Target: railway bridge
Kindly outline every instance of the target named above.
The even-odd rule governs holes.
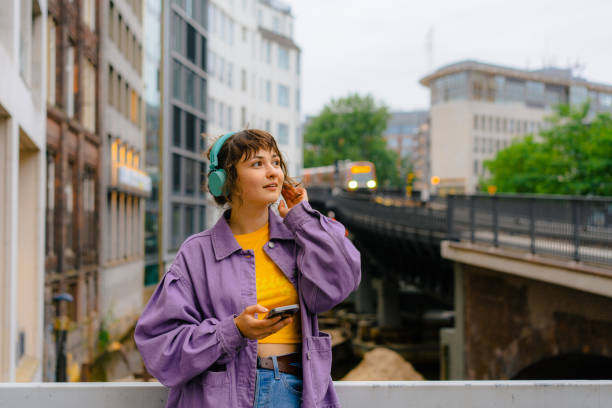
[[[403,318],[417,310],[419,305],[402,302],[402,292],[415,289],[435,300],[441,307],[454,311],[454,322],[439,331],[441,379],[492,380],[519,379],[612,379],[612,263],[612,198],[596,198],[518,195],[481,195],[436,197],[426,203],[391,196],[334,194],[328,189],[309,189],[309,200],[322,211],[330,212],[345,225],[362,254],[363,276],[361,286],[354,296],[357,310],[364,313],[375,311],[378,326],[401,329],[410,321]]]

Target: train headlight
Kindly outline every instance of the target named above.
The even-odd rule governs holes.
[[[353,180],[352,180],[348,182],[348,187],[349,189],[353,189],[357,188],[358,184],[357,181]]]
[[[377,184],[375,180],[369,180],[367,183],[367,187],[370,188],[375,188]]]

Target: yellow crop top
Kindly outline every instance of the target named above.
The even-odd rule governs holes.
[[[293,304],[299,304],[297,291],[290,281],[264,251],[263,248],[269,240],[269,227],[267,223],[265,226],[251,233],[234,235],[235,239],[244,250],[253,249],[255,261],[257,302],[269,310],[273,308]],[[257,342],[261,343],[301,343],[301,321],[299,311],[293,318],[293,322],[275,333]],[[267,314],[259,313],[258,318],[263,319]]]

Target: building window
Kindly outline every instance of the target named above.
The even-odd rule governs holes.
[[[83,69],[83,81],[82,104],[81,102],[82,110],[82,117],[83,125],[92,132],[95,132],[96,126],[96,68],[87,60],[85,58],[82,65]]]
[[[233,63],[229,62],[227,64],[227,83],[230,88],[233,86]]]
[[[207,119],[209,123],[215,123],[215,103],[214,99],[210,98],[208,98],[208,104]]]
[[[54,235],[55,231],[54,227],[55,215],[55,156],[48,152],[47,153],[47,168],[46,203],[46,215],[45,219],[46,223],[45,246],[45,256],[52,256],[55,254],[54,239]],[[53,266],[49,268],[48,272],[54,272],[56,268],[54,264]]]
[[[289,51],[286,47],[280,46],[278,48],[278,67],[282,69],[289,70]]]
[[[207,96],[207,84],[206,79],[202,78],[201,77],[200,86],[200,109],[202,112],[206,112],[207,108],[206,104]]]
[[[177,52],[181,54],[183,53],[182,47],[183,41],[184,32],[183,25],[183,21],[178,14],[172,12],[172,49]]]
[[[172,162],[173,188],[174,193],[181,193],[181,156],[177,154],[173,154],[172,157],[173,158]]]
[[[139,124],[139,107],[138,96],[135,90],[131,90],[130,107],[130,117],[131,121],[135,124]]]
[[[173,141],[173,145],[177,147],[181,147],[181,111],[179,107],[173,106],[173,133],[172,137]]]
[[[195,184],[196,180],[195,173],[195,160],[187,158],[183,158],[185,169],[185,194],[188,195],[193,196],[195,192]]]
[[[177,204],[172,204],[172,228],[171,245],[172,249],[178,249],[180,246],[182,238],[181,233],[181,206]]]
[[[266,120],[265,123],[265,129],[267,132],[271,132],[271,122],[270,120]]]
[[[245,69],[241,69],[241,90],[244,92],[248,91],[247,90],[247,73]]]
[[[271,63],[271,62],[272,56],[271,58],[272,50],[272,45],[270,41],[266,41],[264,42],[265,48],[265,62],[269,64]]]
[[[83,0],[82,3],[83,20],[90,29],[91,31],[95,31],[96,26],[95,23],[96,19],[95,0]]]
[[[185,99],[186,103],[195,108],[195,100],[194,96],[195,90],[195,80],[196,76],[195,76],[194,72],[189,69],[185,69],[186,73]]]
[[[207,71],[207,41],[205,37],[201,36],[200,35],[201,53],[201,57],[200,66],[203,71]]]
[[[477,130],[478,128],[478,115],[474,115],[473,118],[473,126],[474,130]]]
[[[192,63],[196,64],[196,31],[190,24],[186,24],[186,56]]]
[[[247,116],[246,107],[242,106],[241,109],[241,115],[240,126],[245,128],[247,120]]]
[[[233,108],[230,106],[228,106],[227,109],[227,128],[231,130],[232,128],[233,130]]]
[[[65,92],[65,110],[68,117],[72,117],[74,114],[74,98],[76,90],[75,86],[77,83],[77,78],[78,74],[74,68],[75,67],[74,48],[73,46],[69,46],[66,51],[65,67],[66,71]]]
[[[206,228],[206,207],[204,206],[199,206],[199,227],[200,231],[204,231]]]
[[[215,76],[215,72],[216,56],[213,51],[208,51],[207,66],[207,72],[208,72],[210,76],[214,77]]]
[[[278,126],[278,130],[277,139],[279,143],[279,144],[288,145],[289,143],[289,129],[288,125],[283,123],[279,123]]]
[[[56,99],[56,28],[53,18],[48,18],[47,31],[48,32],[47,39],[47,102],[51,105],[55,105]]]
[[[173,97],[180,100],[181,98],[181,73],[182,69],[181,68],[181,64],[175,60],[173,60],[173,82],[172,84],[173,88],[172,93]]]
[[[266,80],[265,89],[265,100],[270,103],[272,98],[271,97],[271,84],[270,80]]]
[[[195,224],[194,214],[195,210],[193,206],[186,206],[185,209],[185,237],[188,237],[194,234],[195,230],[195,228],[194,222]]]
[[[301,97],[301,93],[299,89],[296,89],[295,100],[296,107],[296,111],[299,112],[301,111],[301,102],[300,104]]]
[[[218,106],[218,123],[219,127],[224,128],[224,124],[225,120],[224,121],[225,111],[225,107],[223,103],[219,101]]]
[[[185,119],[186,117],[185,129],[185,133],[186,149],[195,152],[195,148],[196,142],[195,143],[196,133],[196,118],[193,114],[186,112]]]
[[[280,106],[287,107],[289,106],[289,88],[286,86],[279,84],[278,87],[278,103]]]

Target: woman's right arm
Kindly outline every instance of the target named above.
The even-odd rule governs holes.
[[[241,349],[247,345],[248,340],[241,335],[234,321],[235,315],[230,315],[220,319],[212,318],[203,319],[196,305],[197,300],[194,295],[194,291],[188,279],[183,276],[174,264],[159,284],[144,310],[137,323],[134,336],[136,344],[142,356],[147,370],[165,386],[172,387],[185,383],[208,369],[214,363],[225,364],[231,361]]]

